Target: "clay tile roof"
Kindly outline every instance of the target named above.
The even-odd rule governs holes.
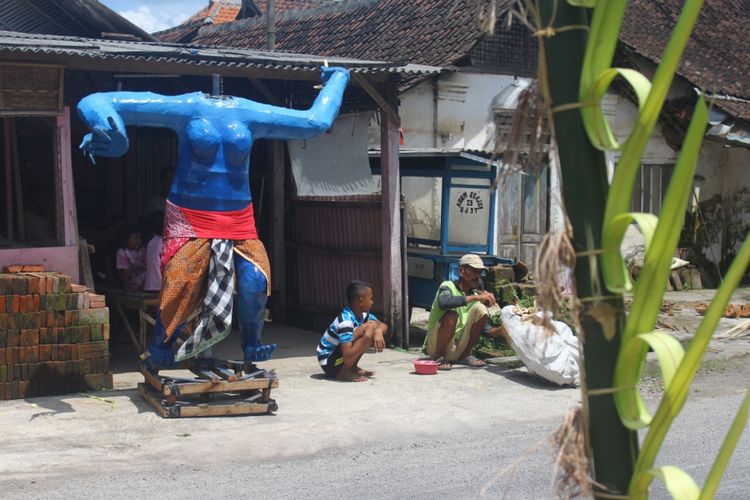
[[[219,24],[227,22],[234,21],[237,17],[240,11],[241,5],[223,5],[219,3],[215,3],[213,7],[212,11],[210,15],[213,19],[214,24]]]
[[[304,10],[319,7],[322,5],[336,3],[336,0],[275,0],[275,10],[278,12],[290,10]],[[267,12],[267,0],[257,0],[256,4],[259,10],[264,14]]]
[[[345,0],[337,3],[307,10],[282,12],[276,20],[276,48],[280,51],[387,61],[400,61],[437,66],[449,66],[464,57],[484,33],[482,28],[488,19],[494,0]],[[252,48],[266,47],[266,19],[263,17],[204,27],[192,42],[196,44]],[[513,0],[501,0],[500,4],[505,6]]]
[[[242,8],[242,4],[229,0],[216,0],[209,5],[196,13],[187,20],[176,26],[153,34],[159,41],[175,43],[185,43],[190,41],[197,33],[200,28],[207,24],[220,24],[235,21],[240,13]]]
[[[159,41],[174,43],[188,43],[192,41],[202,26],[209,24],[221,24],[237,20],[243,17],[252,17],[266,13],[267,5],[267,0],[245,0],[246,6],[246,13],[241,17],[243,4],[236,0],[216,0],[210,5],[202,9],[181,24],[153,34]],[[276,13],[288,10],[299,10],[316,8],[323,5],[335,3],[335,0],[275,0],[275,7]]]
[[[706,0],[704,4],[677,73],[696,86],[712,93],[741,98],[741,101],[727,101],[723,107],[730,113],[745,119],[750,119],[750,105],[743,101],[750,99],[750,55],[750,3],[746,0]],[[631,50],[658,63],[679,15],[683,0],[632,0],[628,6],[620,38],[621,42]]]

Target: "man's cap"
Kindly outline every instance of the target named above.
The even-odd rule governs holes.
[[[475,269],[486,269],[486,267],[479,256],[475,254],[466,254],[461,257],[459,261],[460,266],[466,265],[471,267]]]

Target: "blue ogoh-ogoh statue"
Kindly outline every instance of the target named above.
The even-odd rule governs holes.
[[[78,104],[78,114],[93,132],[86,134],[80,147],[94,162],[94,156],[119,157],[128,151],[127,125],[171,128],[178,136],[178,158],[173,181],[166,203],[161,261],[163,278],[155,339],[149,350],[151,362],[157,366],[172,367],[176,362],[193,358],[227,336],[231,330],[233,295],[235,285],[244,360],[250,362],[267,360],[277,345],[262,345],[261,338],[265,306],[270,289],[270,270],[265,249],[257,237],[249,186],[249,161],[253,141],[260,138],[286,140],[311,138],[329,129],[338,113],[350,75],[344,68],[323,67],[321,79],[324,86],[309,110],[296,110],[268,105],[237,97],[217,97],[198,92],[169,97],[149,92],[108,92],[89,95]],[[191,314],[203,305],[193,330],[174,355],[172,345]]]

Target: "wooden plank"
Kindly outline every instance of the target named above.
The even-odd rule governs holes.
[[[206,404],[199,406],[184,406],[180,407],[180,417],[197,417],[220,416],[245,415],[260,414],[265,414],[269,413],[269,403],[234,403],[232,404]]]
[[[401,202],[399,160],[399,125],[386,110],[381,110],[381,173],[382,195],[382,238],[383,254],[382,258],[383,286],[383,309],[385,313],[385,321],[393,331],[389,332],[396,338],[403,338],[402,326],[403,310],[401,223]],[[395,103],[396,99],[395,83],[390,82],[388,95],[390,102]]]
[[[212,367],[212,371],[221,378],[227,381],[232,382],[236,382],[238,379],[237,375],[232,371],[216,366]]]
[[[268,414],[277,408],[275,401],[257,403],[253,401],[258,395],[246,399],[242,396],[236,397],[228,396],[222,399],[218,399],[211,403],[195,403],[187,401],[177,401],[175,397],[168,398],[176,402],[172,404],[165,404],[160,395],[144,383],[138,383],[138,389],[143,398],[164,418],[195,417],[224,416],[239,415]]]
[[[199,377],[208,381],[212,384],[216,384],[221,381],[221,377],[217,374],[213,373],[212,371],[206,370],[196,370],[192,369],[190,370]]]
[[[139,341],[131,327],[128,319],[123,309],[118,300],[111,300],[111,307],[114,308],[118,315],[122,324],[129,336],[132,342],[138,353],[142,353],[145,349],[140,345]]]
[[[139,383],[138,388],[139,392],[144,399],[164,418],[169,417],[169,413],[164,407],[161,402],[145,383]]]
[[[353,82],[362,88],[375,102],[386,115],[390,118],[397,128],[399,127],[401,123],[399,115],[395,107],[384,97],[374,87],[364,76],[358,73],[351,73]],[[389,85],[393,85],[390,82]]]
[[[690,276],[691,288],[694,290],[698,290],[703,289],[702,284],[700,271],[697,269],[690,269]]]
[[[13,177],[14,182],[16,209],[18,228],[18,239],[22,241],[26,239],[25,232],[25,223],[23,205],[23,194],[20,171],[20,161],[17,131],[15,119],[9,120],[10,128],[10,144],[5,145],[11,149],[12,155]]]
[[[79,266],[80,280],[82,284],[90,289],[94,290],[94,281],[90,258],[88,250],[89,246],[86,239],[79,239]]]
[[[123,186],[124,192],[125,212],[127,221],[138,221],[138,204],[137,206],[138,196],[137,189],[133,188],[137,185],[138,157],[138,134],[137,129],[133,129],[130,145],[128,153],[123,156],[125,171],[125,185]]]
[[[172,392],[166,387],[166,393],[164,393],[165,387],[159,378],[148,371],[145,367],[141,366],[139,371],[143,374],[146,381],[148,383],[156,390],[166,395]]]
[[[248,78],[250,84],[254,87],[267,99],[270,104],[277,106],[283,106],[283,104],[273,93],[266,85],[263,81],[253,78]]]
[[[11,141],[10,128],[10,118],[5,117],[3,120],[5,168],[5,185],[6,189],[5,198],[6,204],[5,208],[6,214],[6,237],[12,241],[14,238],[13,224],[14,220],[13,215],[13,203],[12,170],[12,153],[9,145]]]
[[[683,290],[682,280],[681,279],[679,273],[675,270],[671,272],[671,279],[674,285],[674,290],[679,291]]]
[[[204,382],[198,382],[191,384],[178,384],[181,397],[182,396],[193,394],[220,392],[239,392],[252,389],[259,389],[274,388],[278,387],[278,379],[255,379],[239,380],[234,382],[224,381],[219,381],[218,383]]]
[[[681,280],[683,287],[690,287],[691,281],[690,271],[687,267],[683,267],[677,270]]]
[[[64,241],[66,246],[75,246],[79,245],[78,222],[75,198],[73,175],[72,169],[70,123],[70,107],[64,107],[62,113],[56,117],[58,151],[57,164],[60,183],[60,192],[59,194],[62,198],[62,213],[64,229]]]
[[[286,275],[285,226],[284,194],[285,170],[285,143],[278,141],[271,141],[269,145],[270,159],[272,166],[272,191],[271,195],[272,217],[272,242],[271,275],[273,294],[272,309],[272,318],[276,321],[284,323],[286,315]]]

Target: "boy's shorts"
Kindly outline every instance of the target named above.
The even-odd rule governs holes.
[[[323,370],[327,377],[331,378],[335,378],[343,366],[343,358],[340,345],[338,345],[330,354],[327,359],[326,364],[320,366]]]

